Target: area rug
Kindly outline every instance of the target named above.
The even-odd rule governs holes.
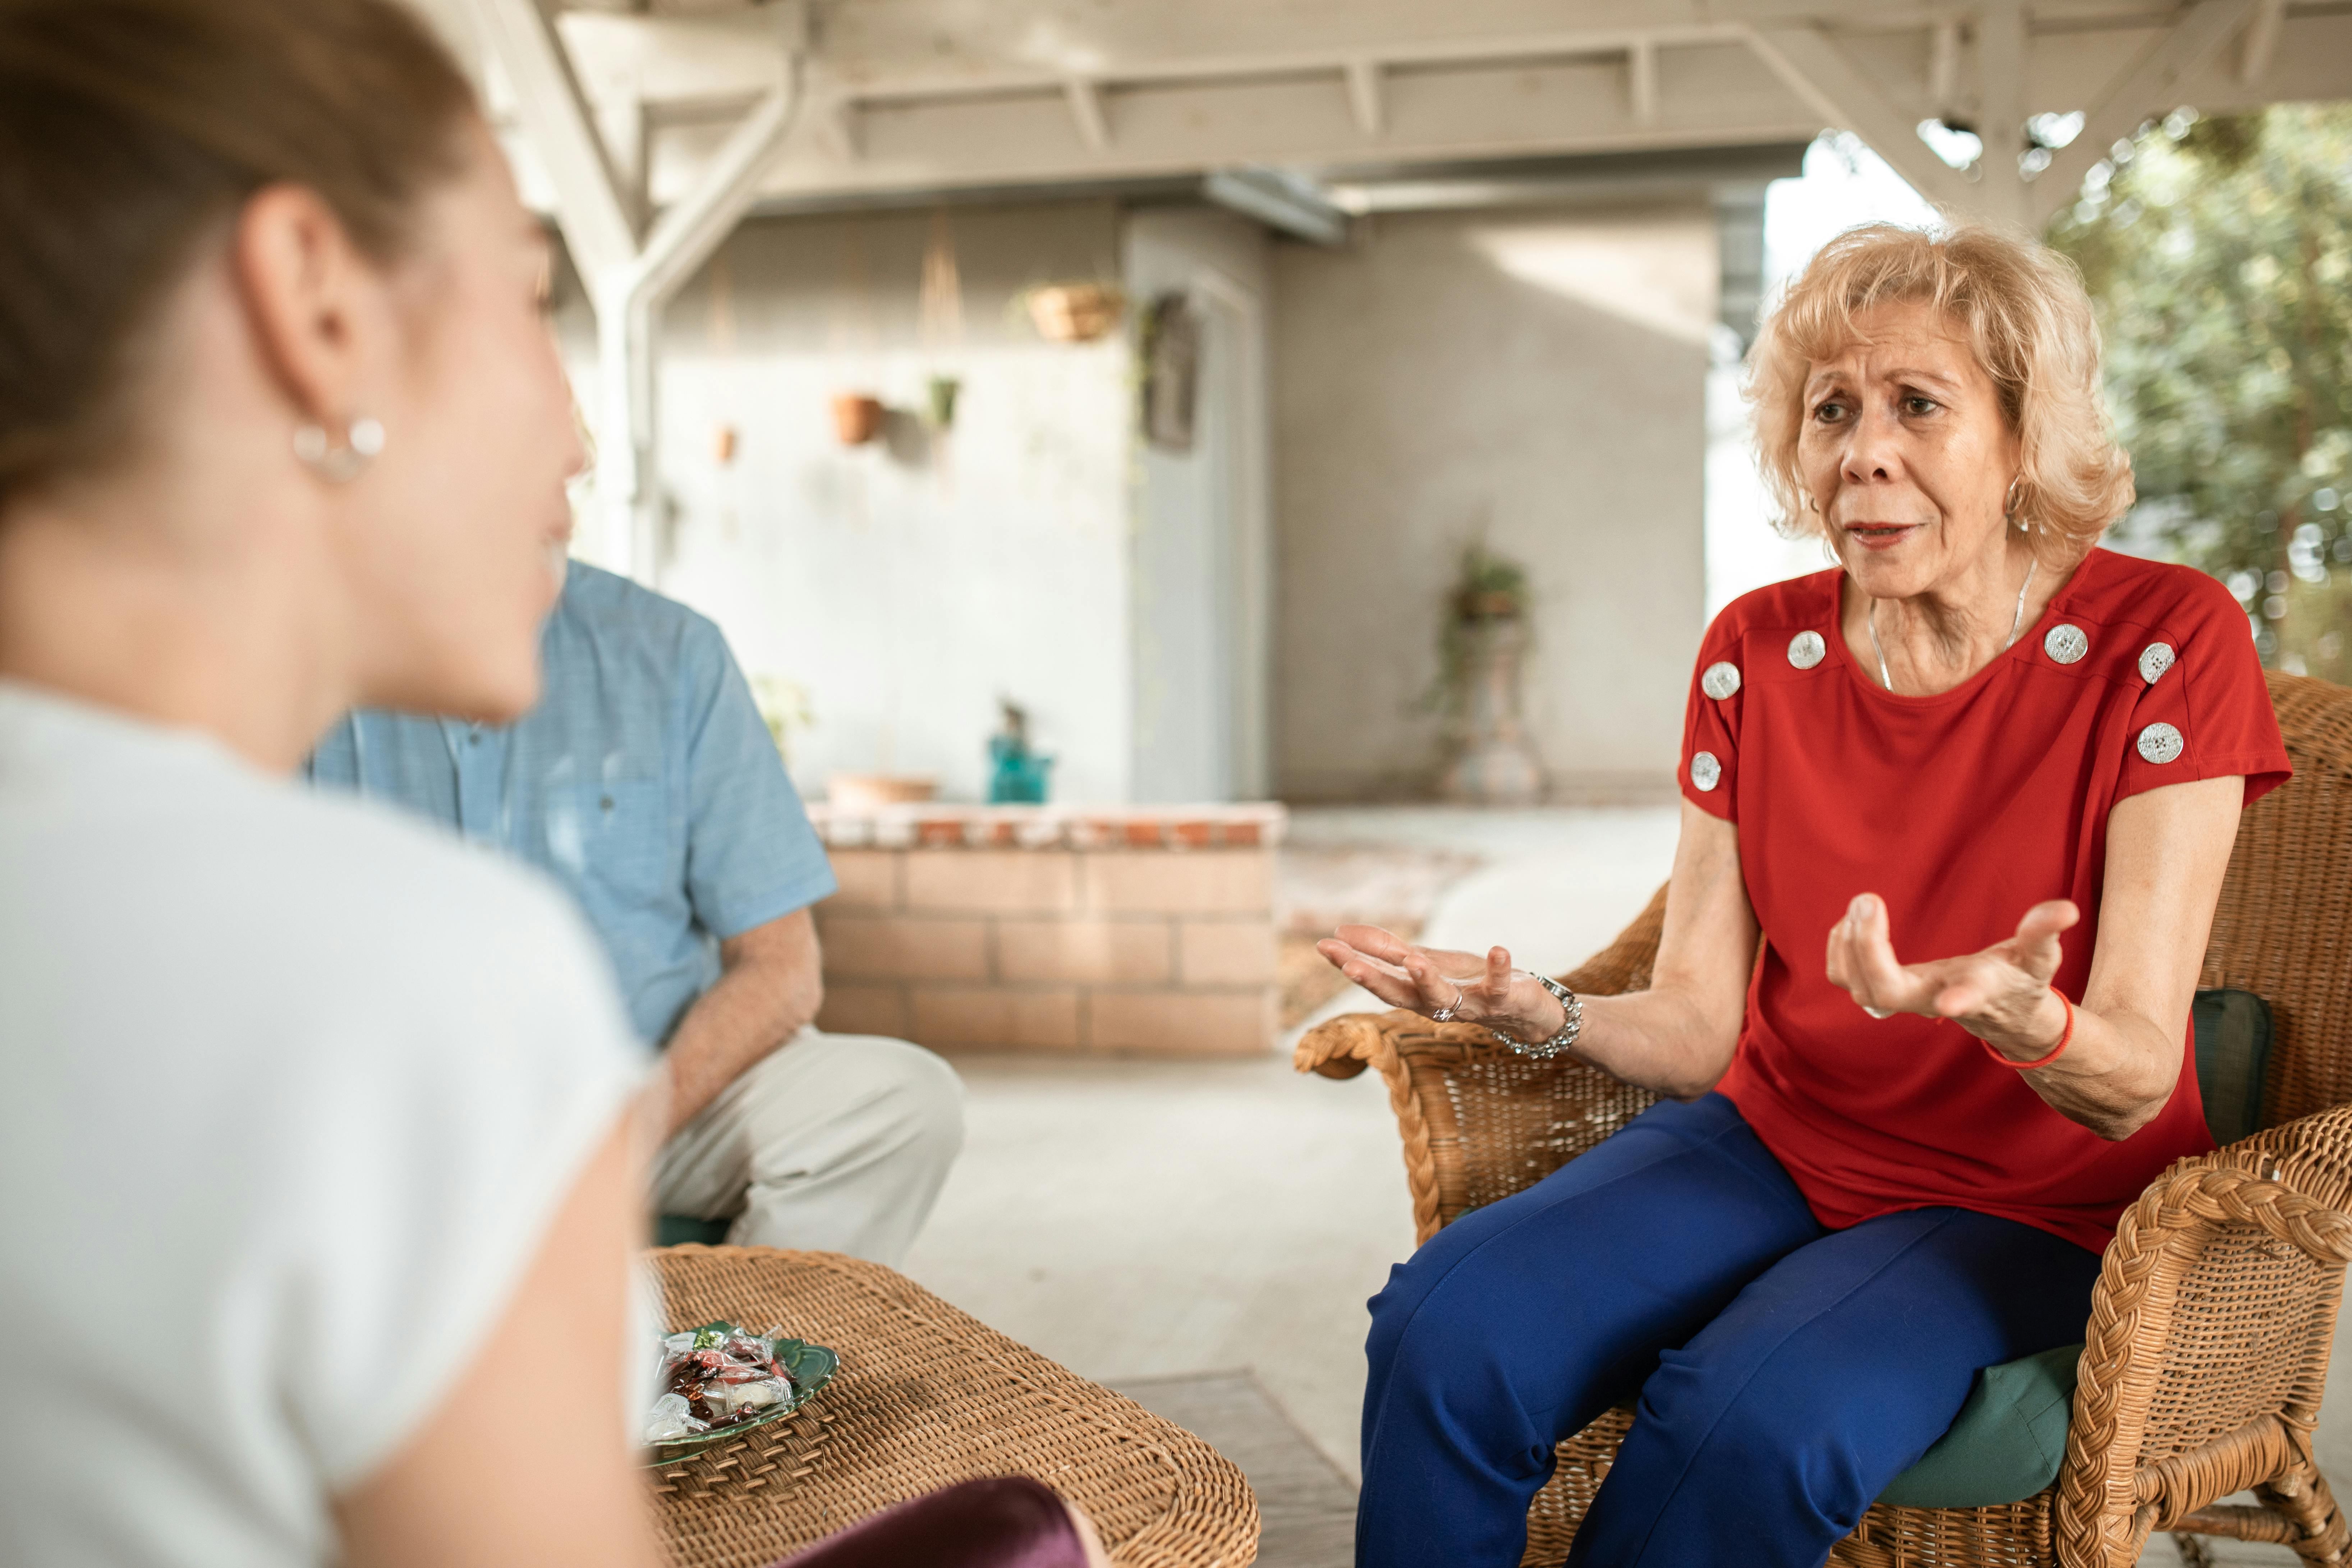
[[[1353,1556],[1354,1489],[1277,1407],[1249,1372],[1240,1371],[1115,1381],[1109,1386],[1148,1409],[1202,1437],[1242,1468],[1258,1500],[1263,1526],[1257,1568],[1349,1568]]]

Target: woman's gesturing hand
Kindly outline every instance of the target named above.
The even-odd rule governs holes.
[[[1831,929],[1827,947],[1827,977],[1848,990],[1862,1007],[1881,1017],[1898,1011],[1953,1019],[1970,1034],[2022,1060],[2044,1055],[2056,1043],[2064,1026],[2063,1010],[2049,988],[2061,959],[2060,933],[2079,922],[2080,911],[2070,900],[2048,900],[2028,910],[2012,937],[1976,953],[1906,965],[1895,960],[1885,905],[1878,897],[1865,893],[1853,900],[1845,917]]]
[[[1549,1039],[1566,1025],[1563,1006],[1530,975],[1513,969],[1508,951],[1497,945],[1484,955],[1411,945],[1384,929],[1364,925],[1346,925],[1318,944],[1318,952],[1351,981],[1391,1005],[1433,1017],[1450,1007],[1452,1019],[1481,1024],[1528,1043]]]

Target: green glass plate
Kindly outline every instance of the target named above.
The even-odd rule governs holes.
[[[791,1377],[795,1392],[793,1399],[772,1407],[753,1418],[709,1432],[648,1446],[647,1467],[660,1468],[679,1463],[797,1412],[828,1384],[839,1368],[839,1356],[831,1349],[797,1339],[772,1340],[772,1357]],[[698,1326],[695,1331],[736,1331],[737,1325],[717,1322]]]

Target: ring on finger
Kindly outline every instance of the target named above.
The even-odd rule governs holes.
[[[1452,1002],[1430,1015],[1433,1022],[1449,1023],[1455,1020],[1458,1009],[1465,999],[1461,983],[1451,978],[1440,976],[1455,985],[1456,994]]]

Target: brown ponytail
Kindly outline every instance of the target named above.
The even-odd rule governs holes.
[[[156,308],[248,195],[284,181],[310,187],[335,211],[355,243],[381,262],[398,258],[419,194],[463,166],[462,124],[476,104],[465,77],[415,15],[394,0],[0,0],[0,507],[36,485],[104,459],[121,446],[136,397],[141,346]]]

